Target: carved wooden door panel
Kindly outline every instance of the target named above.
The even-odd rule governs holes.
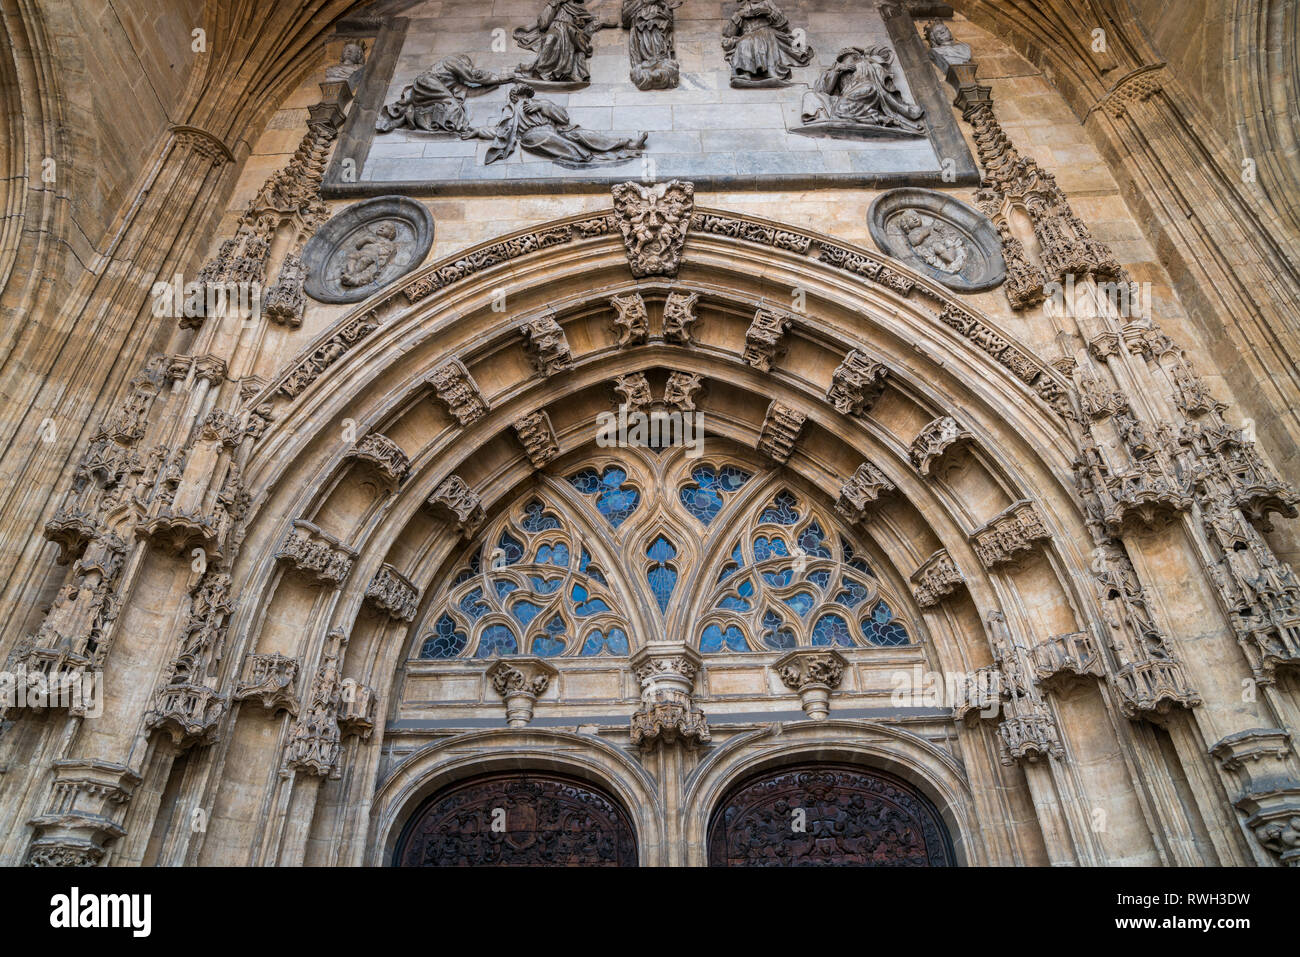
[[[708,842],[709,866],[950,866],[955,864],[950,838],[936,808],[908,783],[885,773],[853,766],[820,764],[780,769],[748,779],[730,792],[715,811],[710,822]]]
[[[451,787],[430,798],[413,816],[400,839],[394,862],[399,866],[634,866],[638,863],[635,836],[625,812],[611,797],[583,782],[542,773],[513,773],[474,778]]]

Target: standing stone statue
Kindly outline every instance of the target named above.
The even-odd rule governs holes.
[[[919,121],[924,110],[906,98],[898,88],[891,68],[893,53],[886,45],[868,48],[852,47],[840,51],[834,65],[823,73],[812,90],[805,94],[802,108],[803,132],[887,133],[892,132],[914,135],[924,134],[924,125]]]
[[[970,63],[972,54],[970,45],[956,41],[947,25],[940,21],[932,21],[924,27],[925,37],[931,48],[931,57],[941,70],[947,70],[950,66]]]
[[[428,70],[418,75],[412,84],[405,87],[397,100],[383,107],[378,116],[376,124],[377,132],[388,132],[400,128],[460,134],[464,138],[473,135],[464,102],[470,89],[485,89],[511,81],[509,77],[504,77],[476,68],[467,55],[458,54],[444,58]]]
[[[522,47],[534,51],[537,57],[530,63],[520,65],[517,72],[520,77],[532,81],[566,84],[590,82],[588,61],[592,53],[591,35],[604,27],[618,25],[600,22],[587,7],[585,0],[549,0],[533,28],[519,27],[514,32],[515,41]]]
[[[676,57],[674,41],[674,11],[684,0],[624,0],[622,11],[622,25],[630,30],[629,53],[632,82],[641,90],[671,89],[678,85],[680,68]]]
[[[772,0],[741,0],[740,6],[723,29],[722,45],[732,69],[731,82],[732,87],[769,87],[786,85],[791,78],[791,65],[806,66],[815,54],[811,47],[797,41],[789,26],[788,19]]]
[[[495,128],[477,131],[477,135],[492,139],[494,144],[488,149],[485,163],[490,164],[509,157],[517,147],[552,159],[565,165],[585,165],[598,162],[622,162],[640,155],[645,147],[648,134],[642,133],[636,138],[621,138],[584,129],[573,123],[564,109],[552,101],[535,98],[535,90],[527,84],[520,83],[510,89],[508,105],[503,109],[503,116]]]

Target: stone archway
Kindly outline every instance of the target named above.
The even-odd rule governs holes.
[[[589,782],[547,772],[516,771],[476,776],[456,783],[431,796],[407,821],[392,861],[395,866],[636,866],[637,840],[626,812],[616,800]]]
[[[913,786],[889,773],[858,765],[816,762],[770,769],[748,777],[730,790],[712,813],[708,827],[707,850],[709,866],[953,866],[956,861],[950,837],[936,807]]]

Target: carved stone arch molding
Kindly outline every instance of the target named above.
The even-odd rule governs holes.
[[[713,814],[726,795],[737,785],[761,773],[808,765],[852,765],[866,772],[881,771],[907,782],[930,802],[943,820],[958,866],[973,866],[988,863],[988,855],[974,826],[975,814],[969,782],[959,762],[948,752],[902,727],[855,720],[831,720],[783,726],[779,735],[767,729],[739,735],[709,754],[691,774],[682,803],[689,865],[704,866],[708,861],[707,831]]]
[[[665,864],[664,811],[658,791],[646,769],[621,750],[592,735],[537,729],[519,730],[504,728],[456,735],[440,740],[405,757],[382,782],[377,782],[370,820],[365,864],[384,867],[391,862],[404,826],[425,800],[448,787],[468,779],[500,772],[544,772],[588,782],[622,805],[635,833],[640,864],[650,866]]]

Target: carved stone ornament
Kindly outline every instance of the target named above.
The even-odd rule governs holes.
[[[27,822],[35,829],[35,836],[29,848],[26,863],[30,866],[89,867],[100,864],[108,845],[126,834],[124,823],[128,803],[142,779],[126,766],[94,759],[62,758],[54,761],[49,797],[44,811]]]
[[[644,343],[648,336],[648,313],[644,299],[640,293],[630,293],[626,295],[612,297],[610,303],[615,311],[614,325],[618,335],[618,348]]]
[[[433,370],[428,381],[439,399],[462,426],[473,423],[488,413],[489,407],[476,382],[464,364],[459,359],[452,359]]]
[[[991,221],[977,210],[944,193],[906,186],[883,193],[872,202],[868,212],[868,225],[873,240],[881,251],[955,291],[966,293],[988,290],[1002,284],[1006,274],[998,232]]]
[[[925,135],[924,110],[899,88],[895,55],[887,44],[868,47],[848,47],[839,52],[834,63],[824,71],[803,98],[801,109],[802,125],[792,128],[791,132],[847,138],[872,138],[884,136],[920,137]]]
[[[860,523],[866,519],[870,510],[882,494],[896,490],[896,486],[889,480],[871,463],[863,462],[848,481],[841,487],[836,505],[837,512],[852,524]]]
[[[405,453],[394,441],[379,433],[373,432],[363,437],[349,453],[349,457],[364,463],[372,469],[384,484],[393,489],[403,481],[409,470],[409,459]]]
[[[702,375],[675,371],[670,373],[666,382],[664,394],[664,403],[669,409],[679,411],[695,411],[695,394],[703,388]]]
[[[299,708],[295,687],[299,671],[298,659],[276,653],[266,654],[250,654],[245,658],[243,672],[234,695],[236,701],[254,700],[268,711],[273,713],[283,710],[295,715]]]
[[[801,648],[784,655],[771,666],[786,687],[799,694],[802,708],[811,720],[824,720],[828,715],[830,708],[829,702],[831,691],[839,685],[848,662],[841,654],[831,649]]]
[[[928,558],[910,577],[916,602],[923,608],[933,607],[949,595],[965,584],[965,579],[945,549],[940,549]]]
[[[695,188],[693,183],[673,180],[650,186],[629,182],[614,185],[611,190],[616,219],[624,240],[632,274],[637,278],[660,275],[675,276],[679,268],[686,235],[693,213]]]
[[[553,316],[543,316],[523,322],[520,327],[525,343],[525,350],[533,363],[542,376],[548,378],[569,367],[572,360],[571,352],[564,330]]]
[[[333,588],[340,587],[349,574],[357,553],[344,545],[336,538],[310,522],[300,519],[294,520],[275,556],[279,560],[286,563],[311,581]]]
[[[618,407],[626,409],[628,413],[641,412],[648,408],[654,401],[649,382],[644,373],[636,372],[616,377],[613,383],[613,389],[618,398]]]
[[[505,700],[507,725],[514,728],[524,727],[532,720],[536,699],[545,692],[558,673],[556,669],[540,658],[532,657],[513,657],[500,659],[487,670],[487,677],[493,688]]]
[[[384,563],[366,587],[365,597],[374,607],[397,621],[410,622],[414,619],[418,607],[420,592],[413,582],[397,571],[392,565]]]
[[[692,695],[694,682],[703,661],[697,651],[684,643],[656,642],[649,644],[633,655],[629,662],[641,683],[642,695],[641,705],[631,719],[631,741],[633,745],[649,749],[661,744],[680,742],[688,746],[710,742],[711,735],[703,712],[694,706]]]
[[[724,25],[721,44],[731,68],[731,86],[739,88],[781,87],[790,84],[793,66],[808,66],[814,55],[814,50],[795,35],[786,16],[773,0],[742,0]]]
[[[806,419],[805,414],[774,400],[768,407],[757,445],[758,450],[778,463],[783,464],[789,459]]]
[[[428,504],[438,511],[448,515],[459,528],[463,536],[467,538],[472,536],[482,523],[485,517],[485,510],[478,495],[457,475],[449,475],[438,487],[428,500]]]
[[[693,332],[699,320],[696,310],[699,298],[699,293],[669,292],[664,307],[664,337],[666,341],[687,345],[694,344]]]
[[[846,415],[866,415],[883,391],[888,370],[883,364],[872,359],[856,349],[850,351],[833,373],[831,386],[827,397],[839,412]]]
[[[542,468],[559,455],[559,447],[553,426],[548,414],[545,410],[539,410],[522,417],[514,422],[514,429],[534,468]]]
[[[359,202],[342,211],[325,223],[307,243],[302,252],[302,262],[307,271],[304,291],[315,300],[326,303],[348,303],[361,301],[421,264],[431,248],[434,234],[434,221],[427,207],[404,196],[385,196]]]
[[[909,452],[911,462],[923,476],[930,476],[933,465],[952,447],[959,442],[970,439],[970,434],[950,416],[942,416],[928,423],[918,434],[911,444]]]
[[[1038,542],[1049,539],[1050,535],[1036,506],[1031,501],[1022,501],[1014,504],[970,535],[977,555],[986,568],[995,568],[1014,561],[1025,553],[1032,552]]]
[[[769,309],[760,308],[747,330],[743,358],[747,364],[763,372],[768,372],[783,352],[783,339],[795,321],[790,315]]]

